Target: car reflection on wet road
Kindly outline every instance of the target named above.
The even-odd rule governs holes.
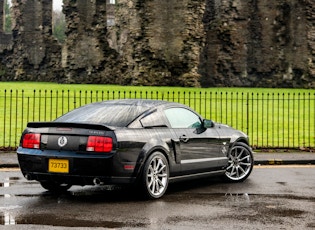
[[[0,174],[0,229],[8,227],[12,229],[57,229],[71,227],[77,227],[75,229],[97,227],[111,229],[260,229],[264,228],[283,229],[315,229],[315,166],[292,166],[284,167],[278,166],[276,167],[256,167],[247,181],[241,184],[224,183],[216,179],[207,179],[171,184],[169,190],[162,199],[154,200],[143,200],[126,190],[109,187],[92,186],[88,187],[72,187],[68,193],[60,195],[53,195],[42,189],[38,183],[26,181],[18,170],[3,170]]]

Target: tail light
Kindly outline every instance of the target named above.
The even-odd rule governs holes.
[[[108,137],[96,136],[89,136],[87,143],[86,150],[86,151],[93,152],[111,152],[113,147],[113,143],[112,138]]]
[[[40,148],[40,139],[41,135],[40,134],[32,133],[28,133],[23,136],[22,145],[23,148],[38,149]]]

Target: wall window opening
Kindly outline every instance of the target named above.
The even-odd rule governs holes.
[[[11,0],[4,0],[3,4],[3,28],[2,28],[5,33],[12,33],[12,18],[11,9],[12,3],[11,5]]]
[[[52,28],[54,37],[61,43],[64,43],[66,39],[65,30],[66,32],[66,25],[65,16],[63,12],[62,13],[63,1],[61,0],[53,0],[53,5],[52,24]]]

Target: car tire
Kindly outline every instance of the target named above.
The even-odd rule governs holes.
[[[72,185],[66,184],[60,184],[55,182],[49,181],[41,181],[40,183],[43,188],[53,193],[62,193],[67,191]]]
[[[142,181],[141,179],[142,186],[142,190],[146,198],[155,199],[157,199],[163,196],[167,189],[169,181],[169,165],[167,160],[165,156],[160,152],[154,152],[154,153],[150,155],[148,159],[147,159],[142,172]]]
[[[253,168],[254,162],[253,155],[250,147],[246,144],[241,142],[236,142],[229,151],[228,158],[228,166],[225,173],[224,179],[230,182],[241,182],[245,180],[250,174]]]

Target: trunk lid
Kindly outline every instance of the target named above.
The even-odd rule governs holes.
[[[29,122],[26,129],[24,131],[21,140],[21,144],[25,134],[32,133],[36,133],[40,134],[40,145],[39,149],[44,150],[63,150],[81,152],[87,152],[87,144],[90,136],[97,137],[110,137],[113,141],[113,148],[115,147],[116,139],[113,128],[100,124],[75,123],[49,122]]]

